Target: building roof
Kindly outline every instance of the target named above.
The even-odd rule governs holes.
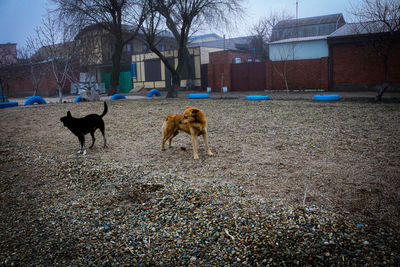
[[[189,42],[190,42],[200,39],[210,37],[215,37],[217,39],[223,39],[222,37],[214,33],[209,33],[211,34],[206,34],[194,36],[189,37]]]
[[[338,29],[329,36],[329,38],[339,37],[350,36],[368,34],[381,33],[388,32],[390,31],[388,26],[384,23],[380,21],[369,21],[371,22],[359,23],[350,23],[346,24]]]
[[[295,19],[285,20],[278,22],[274,28],[278,29],[285,28],[289,28],[299,26],[297,27],[304,26],[314,25],[325,24],[335,23],[344,16],[340,13],[336,14],[334,14],[319,16],[303,18]]]
[[[75,39],[79,39],[81,36],[88,32],[93,31],[100,31],[104,30],[104,29],[99,22],[98,24],[92,24],[82,29],[75,37]],[[136,30],[135,26],[131,25],[122,24],[121,27],[122,27],[122,31],[126,33],[130,32],[134,32]],[[159,30],[157,34],[160,37],[174,38],[173,34],[170,32],[166,30]],[[143,36],[143,32],[140,28],[139,33],[140,34],[142,34]]]
[[[291,38],[284,39],[269,43],[270,45],[273,44],[287,43],[296,42],[300,42],[316,40],[332,39],[342,37],[361,35],[372,34],[382,33],[389,32],[389,27],[384,23],[380,21],[369,21],[371,22],[357,23],[349,23],[345,24],[332,33],[328,35],[316,36],[307,37]]]
[[[333,14],[329,15],[297,19],[285,20],[278,22],[276,26],[272,29],[271,40],[272,42],[285,39],[304,37],[319,36],[329,35],[330,34],[345,24],[345,21],[342,14]]]
[[[250,48],[250,44],[253,38],[253,36],[248,36],[246,37],[240,37],[227,39],[223,39],[214,41],[203,42],[191,43],[188,44],[188,47],[202,47],[217,48],[229,50],[246,50]]]

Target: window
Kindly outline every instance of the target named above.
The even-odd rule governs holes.
[[[237,64],[241,63],[241,57],[237,56],[235,56],[233,60],[233,63]]]
[[[181,74],[182,81],[183,80],[185,80],[189,78],[189,74],[188,66],[187,61],[185,61]],[[192,77],[190,77],[190,78],[194,78],[195,74],[194,63],[194,56],[192,55],[190,56],[190,60],[189,62],[191,67],[192,73]]]
[[[160,59],[154,59],[150,60],[147,60],[144,62],[145,66],[145,73],[146,81],[160,81],[161,79],[161,63]]]
[[[131,44],[126,44],[126,47],[125,48],[127,52],[131,52],[132,47]]]
[[[142,52],[146,53],[147,51],[148,53],[148,46],[146,44],[142,44]]]

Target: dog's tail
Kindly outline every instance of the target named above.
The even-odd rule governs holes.
[[[106,115],[107,111],[108,111],[108,107],[105,101],[104,102],[104,110],[102,114],[99,116],[102,117],[105,115]]]

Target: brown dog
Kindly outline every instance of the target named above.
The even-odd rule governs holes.
[[[204,140],[205,144],[208,155],[214,155],[210,150],[208,142],[207,123],[206,117],[203,111],[195,107],[187,106],[184,114],[172,114],[168,116],[165,120],[162,128],[163,132],[162,150],[165,150],[165,142],[169,139],[169,147],[171,147],[171,143],[173,138],[179,133],[179,130],[183,131],[191,135],[192,143],[193,147],[194,159],[198,159],[198,156],[196,142],[197,136],[203,135]]]

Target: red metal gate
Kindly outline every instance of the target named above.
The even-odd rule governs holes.
[[[266,66],[265,62],[254,62],[250,63],[232,64],[231,67],[231,89],[229,90],[236,91],[261,91],[266,90]]]

